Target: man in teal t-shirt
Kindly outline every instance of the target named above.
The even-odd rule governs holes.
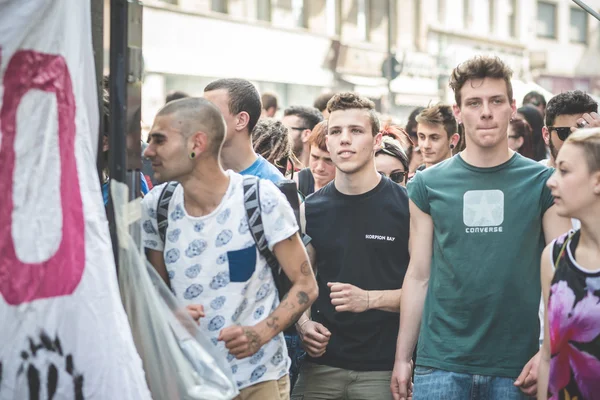
[[[510,119],[516,112],[510,79],[511,70],[498,58],[476,57],[458,66],[452,73],[450,84],[455,93],[454,113],[464,126],[467,147],[462,153],[416,175],[407,187],[410,199],[411,229],[411,262],[402,288],[401,319],[392,389],[396,399],[408,398],[412,368],[410,359],[419,336],[414,382],[413,400],[522,399],[536,394],[539,326],[537,315],[540,298],[540,257],[545,244],[569,229],[569,221],[558,217],[553,206],[553,199],[546,183],[552,171],[508,149],[507,130]]]

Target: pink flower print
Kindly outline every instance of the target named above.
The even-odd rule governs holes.
[[[550,389],[553,394],[552,399],[558,399],[558,394],[560,390],[567,386],[571,378],[571,369],[578,387],[584,398],[591,398],[593,394],[600,393],[600,360],[591,355],[576,348],[571,342],[588,343],[600,335],[600,299],[589,292],[586,296],[573,307],[576,297],[565,281],[561,281],[551,286],[551,294],[548,305],[549,327],[552,355],[549,382]]]

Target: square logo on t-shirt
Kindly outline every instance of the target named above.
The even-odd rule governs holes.
[[[490,227],[502,225],[504,218],[504,193],[500,190],[474,190],[465,192],[463,199],[463,220],[465,225],[469,227]]]

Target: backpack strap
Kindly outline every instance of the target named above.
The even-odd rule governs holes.
[[[314,179],[310,170],[311,169],[306,168],[301,170],[298,174],[298,190],[302,195],[303,199],[307,197],[314,192]]]
[[[159,197],[157,211],[157,222],[159,235],[164,244],[165,240],[168,224],[168,214],[169,204],[174,192],[177,187],[179,183],[175,181],[171,181],[163,188]]]
[[[244,196],[244,203],[250,232],[261,255],[264,257],[274,273],[278,273],[279,265],[273,253],[269,250],[267,241],[264,234],[260,205],[259,180],[256,176],[246,175],[243,180]]]

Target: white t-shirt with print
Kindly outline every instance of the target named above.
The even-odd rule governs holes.
[[[283,334],[279,334],[251,357],[239,360],[230,355],[223,342],[216,341],[222,328],[235,325],[253,326],[267,317],[280,304],[270,268],[258,250],[249,230],[243,196],[243,176],[227,170],[231,182],[220,205],[211,214],[201,217],[190,217],[185,210],[182,185],[177,186],[169,203],[168,226],[166,233],[166,243],[162,242],[158,232],[156,216],[157,203],[165,184],[156,187],[142,200],[142,238],[145,247],[164,252],[164,257],[172,288],[179,301],[184,304],[203,304],[206,316],[200,320],[200,327],[227,359],[240,389],[265,381],[276,380],[287,374],[290,363]],[[263,227],[269,249],[297,232],[298,228],[293,211],[282,192],[270,181],[260,180],[260,199]]]

